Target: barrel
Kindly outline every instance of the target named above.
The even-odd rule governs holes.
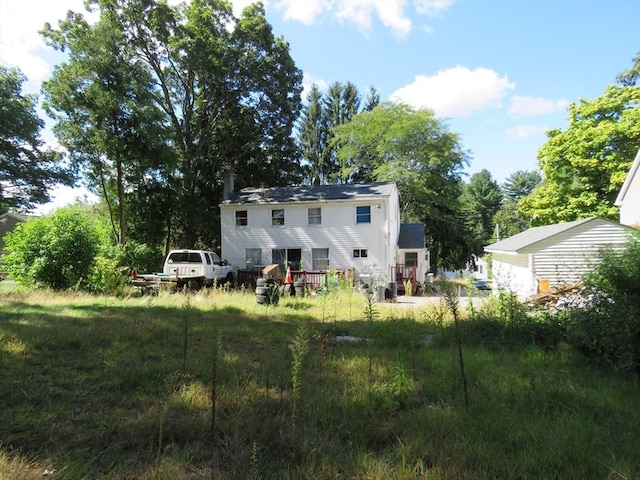
[[[397,282],[388,282],[387,285],[385,293],[385,298],[394,301],[397,299]]]

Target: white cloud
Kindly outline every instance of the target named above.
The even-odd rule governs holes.
[[[370,30],[372,23],[372,17],[374,10],[382,24],[391,29],[398,35],[405,35],[409,33],[412,27],[411,20],[404,15],[403,12],[406,2],[403,0],[392,1],[384,0],[353,0],[346,2],[337,2],[338,8],[336,15],[338,19],[345,20],[349,20],[356,24],[359,29],[366,32]]]
[[[310,25],[314,23],[316,17],[325,11],[331,9],[332,7],[330,0],[308,0],[304,1],[296,0],[282,0],[274,5],[279,10],[284,10],[284,19],[298,21],[306,25]]]
[[[445,11],[453,4],[453,0],[416,0],[414,3],[416,11],[429,17],[436,17],[441,13]]]
[[[38,215],[46,215],[60,208],[76,203],[80,203],[91,204],[99,202],[99,197],[83,187],[78,187],[74,188],[61,185],[57,185],[51,192],[51,201],[43,205],[38,206],[34,211],[33,214]]]
[[[543,134],[548,130],[548,127],[539,126],[533,125],[518,125],[518,126],[505,130],[506,135],[511,138],[519,139]]]
[[[374,15],[386,27],[390,29],[399,36],[404,36],[412,30],[412,20],[404,13],[407,5],[407,0],[351,0],[347,1],[341,0],[281,0],[275,4],[275,8],[284,11],[283,15],[284,19],[298,21],[306,25],[310,25],[314,23],[317,17],[326,12],[333,14],[338,20],[351,22],[363,32],[368,32],[372,26]],[[431,16],[434,12],[439,11],[448,6],[450,0],[423,1],[416,2],[416,11],[420,14]],[[439,4],[446,4],[444,7]]]
[[[557,100],[549,100],[542,97],[533,97],[519,96],[515,95],[510,98],[509,102],[508,115],[514,118],[530,117],[544,115],[561,111],[566,109],[570,102],[564,98]]]
[[[12,0],[0,0],[0,63],[5,65],[18,67],[30,80],[38,82],[47,78],[51,70],[49,63],[43,57],[48,48],[39,33],[47,21],[56,27],[59,20],[65,19],[67,10],[86,13],[82,0],[58,0],[36,1]]]
[[[415,108],[432,108],[438,116],[447,117],[467,116],[474,112],[490,108],[500,108],[502,99],[507,95],[508,91],[515,89],[515,84],[509,82],[506,76],[502,77],[492,70],[484,68],[479,68],[472,70],[466,67],[457,66],[450,69],[440,71],[433,76],[417,75],[412,83],[399,89],[391,95],[391,101],[407,103]]]

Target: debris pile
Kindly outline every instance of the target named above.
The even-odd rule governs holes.
[[[593,305],[594,295],[579,283],[570,283],[552,287],[545,291],[529,297],[527,304],[533,307],[542,308],[553,311],[580,308],[587,308]]]

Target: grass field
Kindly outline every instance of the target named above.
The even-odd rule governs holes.
[[[458,338],[446,303],[411,310],[367,302],[363,294],[341,291],[325,296],[282,299],[277,306],[256,305],[252,292],[207,291],[194,295],[177,294],[125,299],[44,292],[23,292],[6,287],[0,291],[0,479],[412,479],[640,479],[640,390],[637,379],[617,373],[560,344],[543,348],[532,339],[503,336],[485,319],[479,320],[461,308]],[[455,340],[461,338],[463,363]],[[461,365],[467,385],[466,400]]]

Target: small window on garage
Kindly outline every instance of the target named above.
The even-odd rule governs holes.
[[[368,250],[366,249],[353,249],[353,258],[367,258],[368,256]]]

